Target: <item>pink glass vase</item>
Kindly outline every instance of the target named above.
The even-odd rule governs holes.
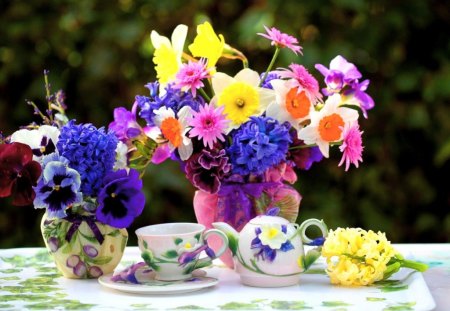
[[[264,188],[260,195],[256,197],[249,194],[245,194],[247,199],[245,204],[229,193],[225,195],[220,190],[218,194],[212,194],[199,190],[195,192],[193,201],[194,209],[198,223],[205,225],[208,229],[212,227],[212,222],[226,222],[239,232],[252,218],[258,215],[263,214],[269,209],[275,207],[280,208],[279,216],[287,219],[291,222],[295,222],[298,214],[300,204],[302,197],[293,187],[280,182],[270,184],[270,186]],[[234,262],[230,250],[227,250],[220,258],[228,267],[233,268]],[[209,241],[210,246],[217,251],[221,245],[221,241],[212,237]],[[240,189],[253,184],[244,184]]]

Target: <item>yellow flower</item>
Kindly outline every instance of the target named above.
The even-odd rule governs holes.
[[[384,278],[384,274],[388,267],[389,261],[398,254],[387,239],[384,233],[380,232],[376,233],[371,230],[367,231],[360,228],[339,228],[334,231],[331,229],[322,249],[322,255],[326,258],[327,264],[327,273],[330,277],[330,281],[334,284],[351,285],[369,285]]]
[[[258,87],[260,79],[257,72],[247,68],[240,71],[234,78],[220,72],[216,73],[212,79],[213,88],[216,96],[213,100],[216,106],[224,106],[224,112],[227,116],[227,119],[231,120],[228,132],[238,127],[243,123],[249,120],[250,116],[259,116],[265,111],[267,107],[275,98],[275,94],[273,90]]]
[[[155,31],[151,31],[151,40],[155,50],[153,60],[159,83],[163,86],[174,80],[175,76],[181,65],[181,59],[188,28],[184,25],[178,25],[174,30],[171,37],[171,42],[167,37],[161,36]]]
[[[194,57],[202,57],[207,59],[208,61],[207,67],[210,68],[214,67],[221,56],[224,48],[225,42],[224,38],[222,34],[217,35],[209,22],[205,22],[197,26],[197,35],[195,38],[193,43],[189,45],[189,49]]]

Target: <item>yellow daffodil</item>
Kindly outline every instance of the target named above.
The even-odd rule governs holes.
[[[181,65],[181,59],[187,34],[188,26],[180,24],[176,27],[173,32],[170,40],[166,37],[159,35],[154,29],[151,33],[151,41],[155,49],[153,60],[159,83],[163,86],[174,80],[175,76]]]
[[[188,46],[190,51],[194,57],[200,57],[208,59],[207,67],[210,68],[214,67],[221,56],[224,48],[225,42],[224,38],[222,34],[217,35],[209,22],[205,22],[197,26],[197,35],[195,38],[193,43]]]
[[[265,111],[267,107],[275,98],[275,94],[273,90],[258,87],[260,80],[258,73],[250,69],[246,68],[238,73],[235,77],[231,77],[224,73],[218,72],[212,78],[212,83],[214,91],[216,95],[213,101],[216,106],[223,106],[227,118],[231,121],[227,132],[239,127],[243,123],[249,120],[250,116],[259,116]]]

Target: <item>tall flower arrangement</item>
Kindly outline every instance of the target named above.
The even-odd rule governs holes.
[[[258,35],[270,41],[275,50],[267,69],[262,73],[249,68],[247,58],[239,51],[228,44],[223,36],[216,33],[210,23],[206,22],[197,26],[197,34],[192,43],[185,47],[188,28],[184,25],[177,26],[169,39],[152,30],[151,40],[155,49],[153,60],[155,66],[157,81],[147,84],[149,92],[146,96],[137,95],[131,112],[122,107],[116,108],[112,129],[122,124],[122,141],[129,144],[131,133],[146,133],[141,137],[150,137],[159,144],[152,161],[159,163],[168,158],[178,161],[187,178],[198,190],[194,202],[199,220],[220,218],[239,228],[254,215],[276,205],[281,208],[281,214],[291,220],[296,218],[301,198],[286,182],[294,183],[296,179],[295,169],[308,170],[313,163],[329,157],[329,147],[338,147],[343,154],[339,165],[345,165],[346,172],[352,164],[357,167],[362,160],[362,133],[358,122],[360,113],[367,119],[367,112],[374,107],[374,102],[366,92],[369,82],[363,79],[357,67],[342,56],[335,57],[328,67],[320,64],[314,66],[324,78],[324,87],[320,89],[318,80],[302,65],[294,62],[285,68],[276,67],[276,60],[282,50],[289,50],[299,56],[303,55],[303,49],[295,38],[273,27]],[[217,63],[220,58],[238,59],[242,61],[243,69],[231,75],[220,70]],[[143,119],[142,126],[137,125],[137,118]]]

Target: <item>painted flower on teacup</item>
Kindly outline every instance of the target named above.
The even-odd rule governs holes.
[[[294,247],[291,242],[287,236],[287,226],[278,224],[271,224],[269,225],[263,225],[255,229],[256,237],[252,240],[251,247],[254,251],[254,255],[257,259],[261,258],[263,261],[268,260],[269,262],[273,262],[276,256],[278,250],[284,252],[294,249]]]
[[[177,253],[180,255],[185,252],[192,252],[198,249],[201,245],[197,239],[193,238],[185,240],[183,240],[178,246]]]

